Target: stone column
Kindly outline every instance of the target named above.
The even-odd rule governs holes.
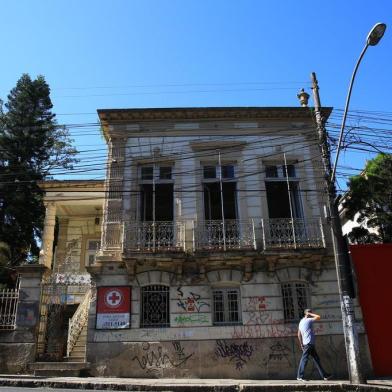
[[[68,228],[69,218],[59,217],[58,220],[59,224],[58,233],[58,238],[56,250],[56,258],[54,261],[53,270],[57,271],[61,270],[64,266],[67,250],[66,251],[67,243]]]
[[[105,190],[104,219],[102,227],[101,255],[97,257],[96,261],[105,260],[121,260],[123,227],[123,185],[125,158],[126,139],[114,138],[109,141],[109,152],[107,164],[107,175],[105,183]]]
[[[39,264],[44,265],[50,269],[52,260],[53,252],[53,245],[55,225],[56,205],[53,201],[45,203],[46,210],[44,226],[44,230],[39,260]]]

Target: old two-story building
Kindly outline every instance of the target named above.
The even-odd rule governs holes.
[[[131,377],[270,378],[294,378],[301,353],[296,336],[298,322],[305,308],[312,308],[322,317],[316,328],[318,350],[326,369],[337,377],[347,377],[340,305],[329,223],[324,214],[326,199],[322,166],[313,113],[308,107],[220,107],[216,108],[124,109],[97,110],[108,146],[107,174],[105,184],[95,181],[52,181],[43,185],[46,191],[47,213],[41,260],[43,279],[36,327],[37,341],[31,343],[31,354],[36,362],[31,368],[42,369],[42,362],[67,360],[70,367],[87,368],[90,375]],[[359,306],[357,309],[363,365],[370,371],[368,351]],[[323,108],[324,119],[329,116],[331,108]]]

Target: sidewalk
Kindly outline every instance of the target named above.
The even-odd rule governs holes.
[[[245,380],[223,379],[151,379],[88,377],[84,378],[78,377],[36,377],[29,375],[0,375],[0,386],[48,388],[57,388],[103,390],[130,391],[154,391],[197,392],[251,392],[266,391],[270,392],[295,391],[365,391],[369,392],[384,391],[392,391],[392,379],[376,380],[368,381],[367,385],[351,385],[346,381],[325,381],[313,380],[305,382],[301,382],[294,380]]]

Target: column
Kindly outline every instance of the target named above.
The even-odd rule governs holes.
[[[68,227],[69,219],[64,217],[58,217],[59,228],[58,229],[58,238],[56,250],[56,259],[54,260],[53,269],[55,271],[60,271],[64,269],[64,265],[66,260],[66,255],[67,251],[66,249],[67,245]]]
[[[53,252],[53,246],[55,225],[56,207],[56,203],[52,202],[45,203],[46,211],[44,225],[44,231],[42,240],[42,244],[39,259],[39,264],[43,264],[50,269],[52,260]]]

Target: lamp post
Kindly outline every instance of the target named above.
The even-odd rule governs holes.
[[[365,46],[355,66],[351,79],[339,138],[334,166],[332,171],[330,158],[330,154],[325,126],[325,122],[322,116],[320,99],[318,89],[318,84],[315,73],[311,74],[314,103],[314,107],[319,141],[325,173],[326,190],[328,197],[328,211],[334,248],[335,260],[342,317],[344,335],[350,382],[354,384],[364,383],[365,379],[363,373],[360,362],[359,353],[358,335],[356,328],[353,301],[353,293],[350,270],[350,262],[347,244],[343,236],[336,198],[335,178],[337,163],[339,155],[351,93],[355,76],[359,65],[369,45],[374,46],[380,41],[386,29],[386,25],[382,23],[378,23],[372,29],[368,35]]]
[[[336,154],[335,160],[331,177],[331,181],[334,182],[335,180],[336,171],[338,159],[339,157],[341,144],[344,132],[347,114],[351,96],[352,89],[354,81],[358,68],[365,53],[368,47],[377,45],[383,36],[385,32],[386,28],[386,24],[382,23],[377,23],[372,29],[369,33],[367,37],[365,46],[362,51],[358,59],[351,77],[350,83],[346,100],[343,118],[340,130],[339,139]]]

